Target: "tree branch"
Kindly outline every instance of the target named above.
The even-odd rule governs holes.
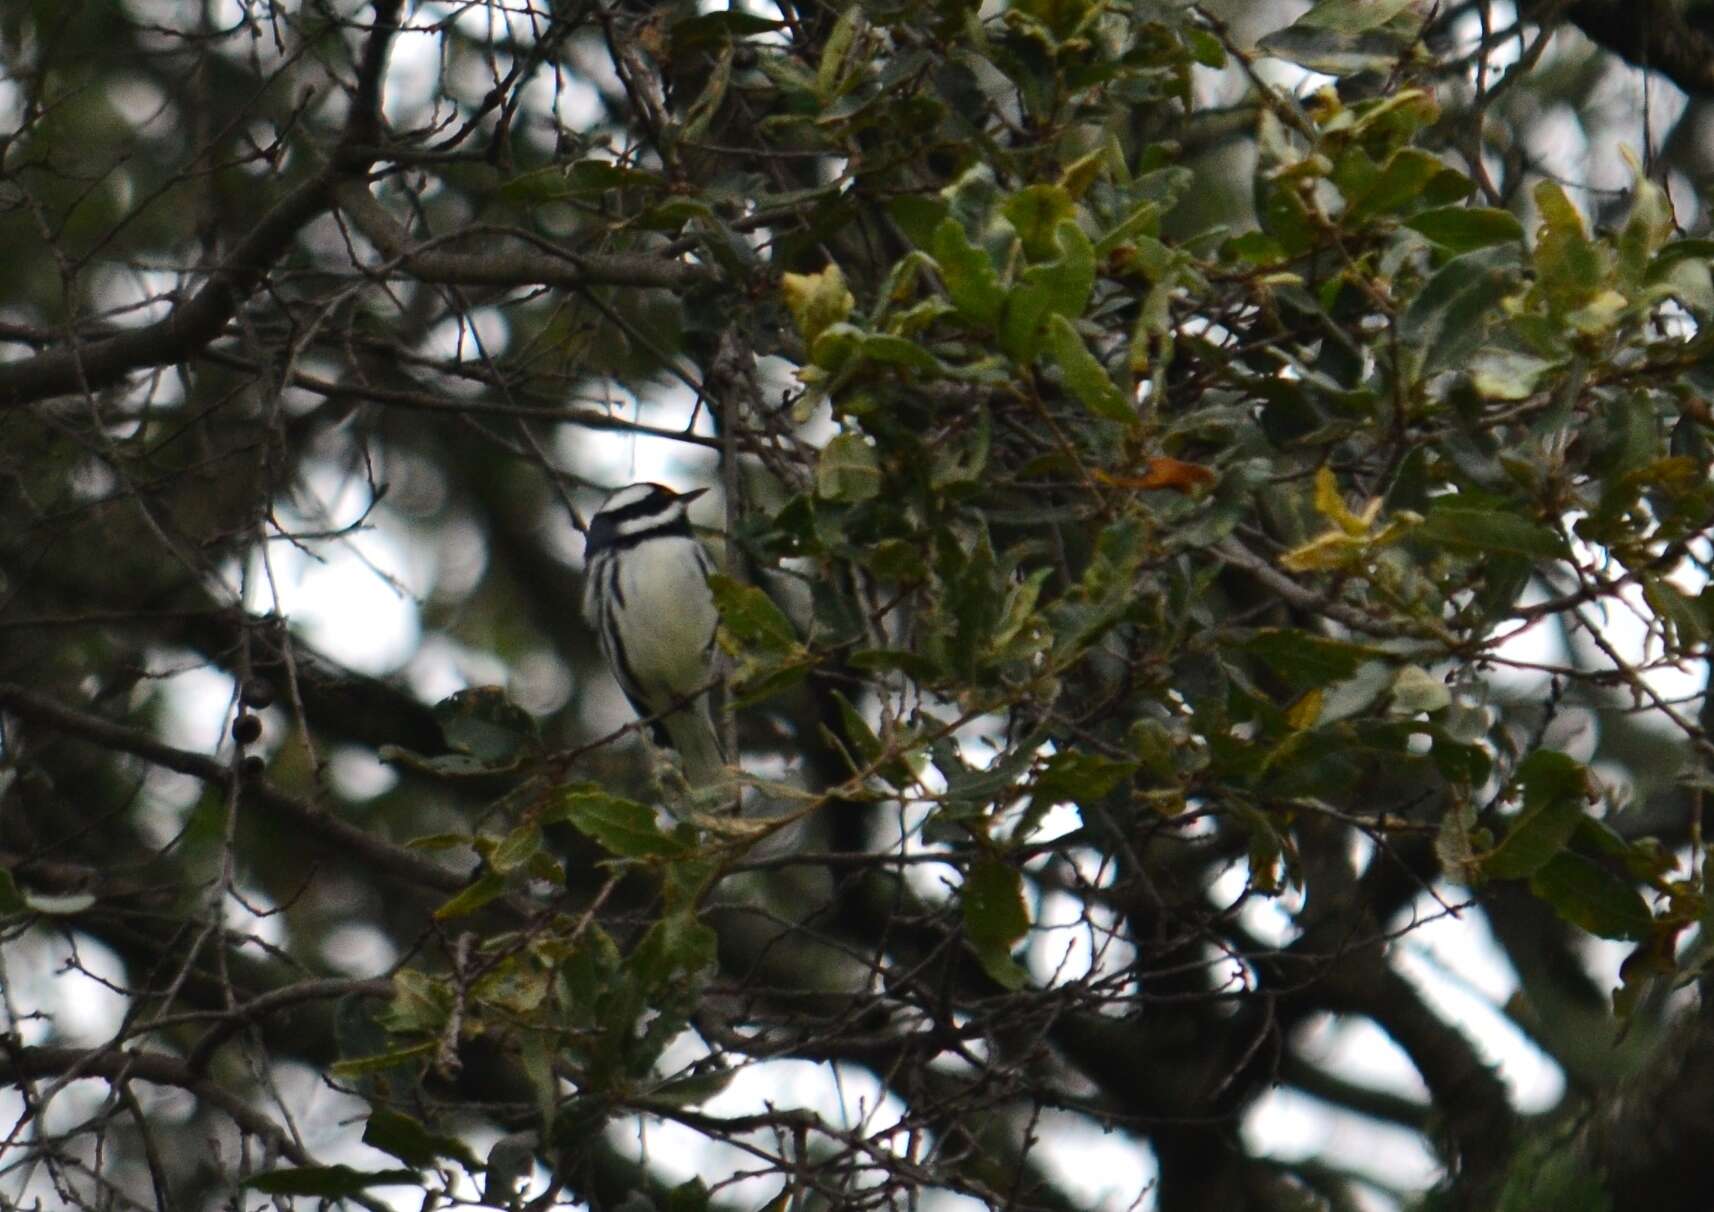
[[[180,1087],[223,1112],[243,1131],[266,1141],[270,1147],[298,1165],[316,1165],[315,1158],[297,1145],[292,1136],[244,1100],[193,1070],[187,1063],[164,1053],[106,1047],[88,1050],[65,1047],[28,1047],[13,1049],[0,1048],[0,1086],[25,1080],[69,1076],[105,1078],[110,1081],[141,1080],[152,1084]]]
[[[576,252],[543,242],[535,245],[470,254],[436,251],[421,247],[361,181],[342,180],[335,189],[338,205],[388,260],[417,280],[445,285],[511,288],[533,284],[570,290],[599,285],[684,290],[713,280],[712,272],[697,264],[679,259],[641,254],[604,254]]]
[[[111,750],[127,753],[225,789],[236,776],[229,766],[205,755],[177,749],[144,732],[73,710],[17,685],[0,683],[0,707],[37,723]],[[328,813],[309,802],[284,793],[258,780],[246,780],[241,790],[247,804],[287,816],[308,832],[388,873],[424,887],[449,892],[460,890],[467,881],[460,874],[442,867],[405,848],[391,844]]]
[[[1692,96],[1714,96],[1714,37],[1710,37],[1709,17],[1671,0],[1578,0],[1565,8],[1565,17],[1593,42],[1638,67],[1659,72]],[[1546,0],[1531,0],[1519,6],[1526,21],[1550,6]]]
[[[153,324],[83,343],[77,342],[0,366],[0,408],[15,407],[56,396],[94,391],[113,385],[135,370],[185,361],[218,336],[243,303],[260,285],[271,266],[289,249],[301,229],[332,204],[336,182],[367,172],[370,162],[362,148],[378,129],[382,78],[391,39],[396,32],[402,0],[375,0],[374,17],[341,150],[331,162],[273,206],[190,297]]]

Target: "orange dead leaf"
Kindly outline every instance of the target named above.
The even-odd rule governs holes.
[[[1148,458],[1141,475],[1120,474],[1116,475],[1097,470],[1094,476],[1101,482],[1113,487],[1134,491],[1172,489],[1189,495],[1217,480],[1217,473],[1206,467],[1164,456]]]

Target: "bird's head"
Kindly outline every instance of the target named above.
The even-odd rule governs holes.
[[[706,487],[680,493],[655,482],[638,482],[616,490],[608,496],[590,522],[587,535],[587,550],[591,554],[610,547],[626,545],[648,534],[673,533],[691,534],[688,512],[689,505],[706,492]]]

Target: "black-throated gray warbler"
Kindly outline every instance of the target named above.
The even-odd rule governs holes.
[[[706,580],[711,570],[707,553],[693,534],[687,510],[706,488],[680,494],[653,482],[631,484],[610,494],[590,522],[586,537],[585,611],[616,678],[640,717],[653,718],[655,738],[677,750],[692,789],[706,788],[721,777],[725,763],[705,692],[714,676],[717,610]]]

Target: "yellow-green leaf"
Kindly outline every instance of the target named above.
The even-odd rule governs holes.
[[[875,447],[863,435],[847,432],[836,435],[821,451],[817,464],[816,476],[817,494],[827,500],[850,502],[869,500],[879,495],[882,483],[881,468]]]
[[[796,629],[762,589],[746,585],[720,574],[715,574],[708,578],[722,622],[729,633],[743,645],[777,653],[791,652],[798,647]]]
[[[1066,384],[1090,412],[1105,419],[1129,424],[1137,422],[1137,414],[1130,400],[1113,382],[1100,362],[1090,353],[1072,322],[1064,315],[1054,314],[1049,321],[1049,344]]]
[[[543,823],[567,821],[611,854],[625,858],[670,857],[684,853],[687,845],[677,837],[661,832],[653,809],[641,803],[613,795],[592,784],[561,789],[553,803],[542,817]]]
[[[970,242],[962,225],[950,218],[944,220],[935,228],[932,246],[933,255],[940,269],[941,279],[953,304],[965,318],[984,325],[993,325],[998,321],[1007,295],[989,253]]]
[[[433,915],[436,921],[445,921],[470,914],[498,897],[504,891],[504,878],[494,871],[487,871],[471,884],[437,908]]]
[[[831,325],[846,320],[856,305],[838,264],[830,263],[822,272],[805,275],[787,273],[782,275],[781,284],[787,308],[806,346],[813,347],[818,337]]]

